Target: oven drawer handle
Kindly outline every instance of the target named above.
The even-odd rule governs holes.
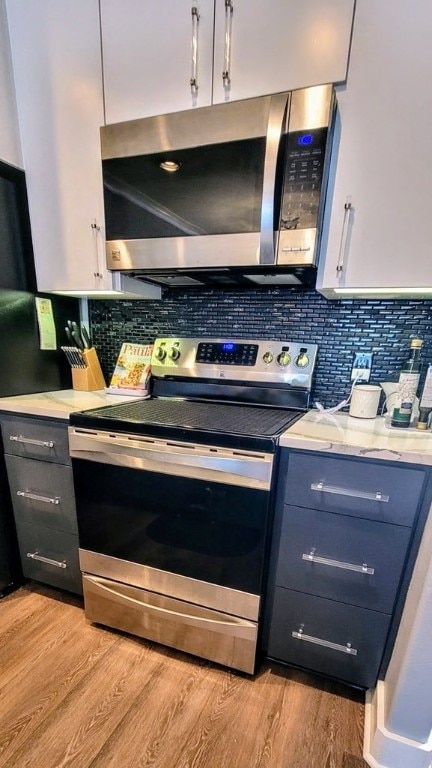
[[[109,586],[99,579],[85,573],[84,580],[92,584],[98,589],[107,593],[118,602],[123,603],[128,603],[147,610],[156,615],[170,617],[179,619],[185,624],[197,627],[206,627],[210,629],[212,626],[220,628],[224,634],[230,635],[235,633],[236,637],[254,638],[256,633],[256,624],[246,620],[234,617],[229,620],[202,617],[153,605],[124,594]]]
[[[37,551],[33,553],[27,553],[27,557],[34,560],[63,569],[67,569],[67,563],[64,561],[59,561],[49,558],[40,555]]]
[[[373,575],[375,572],[374,568],[369,567],[366,563],[359,565],[323,557],[316,555],[316,551],[314,547],[309,553],[302,553],[302,560],[303,560],[342,569],[353,571],[364,574]]]
[[[359,498],[381,502],[389,502],[390,497],[382,492],[378,491],[374,493],[359,491],[355,490],[351,491],[347,489],[336,486],[324,484],[323,482],[311,483],[311,490],[320,492],[347,496],[353,498]]]
[[[325,647],[336,651],[345,653],[354,656],[358,653],[357,649],[353,648],[351,644],[347,642],[345,645],[335,643],[316,637],[304,634],[303,629],[304,625],[300,625],[299,630],[292,632],[292,637],[298,640],[300,640]]]
[[[42,447],[53,448],[55,444],[54,441],[44,441],[35,439],[27,438],[21,435],[12,435],[8,438],[12,441],[20,443],[25,444]]]
[[[60,502],[60,497],[48,497],[30,492],[26,491],[17,491],[16,496],[21,497],[32,500],[44,502],[49,504],[58,505]]]

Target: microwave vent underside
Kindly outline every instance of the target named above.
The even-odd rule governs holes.
[[[316,279],[316,269],[313,265],[295,268],[283,268],[260,270],[247,269],[247,271],[231,269],[203,270],[148,271],[144,270],[135,270],[128,272],[129,276],[142,281],[153,283],[170,289],[183,288],[200,288],[204,287],[237,288],[276,286],[282,286],[296,288],[304,287],[309,288],[314,287]]]

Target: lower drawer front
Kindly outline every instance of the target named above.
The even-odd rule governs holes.
[[[13,415],[3,416],[1,418],[1,427],[5,454],[11,454],[28,458],[64,464],[71,464],[68,442],[67,422],[57,422],[52,419],[29,418]]]
[[[385,613],[392,613],[411,533],[410,528],[286,505],[280,540],[276,582],[279,586]]]
[[[106,625],[222,664],[249,673],[254,673],[257,636],[257,624],[252,622],[134,587],[92,575],[83,574],[83,585],[86,617],[91,621]]]
[[[75,535],[28,523],[19,523],[17,527],[18,539],[21,557],[22,569],[25,576],[47,584],[80,594],[82,594],[82,586],[78,555],[78,537]]]
[[[375,686],[391,617],[387,615],[286,589],[276,588],[271,622],[268,653],[270,657],[313,671],[340,679],[354,685],[368,688]]]
[[[71,533],[78,533],[76,515],[72,468],[64,465],[38,461],[15,456],[7,455],[6,460],[9,484],[16,521],[35,523]]]

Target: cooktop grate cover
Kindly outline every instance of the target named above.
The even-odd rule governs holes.
[[[240,435],[272,436],[280,434],[299,414],[300,412],[252,405],[191,401],[172,398],[168,399],[150,399],[93,409],[87,412],[88,416],[98,421],[106,419],[122,422],[122,430],[128,424],[147,424],[170,427],[176,427]],[[104,424],[100,423],[102,429]]]

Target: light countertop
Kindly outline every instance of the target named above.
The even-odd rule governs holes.
[[[323,414],[315,409],[307,413],[286,431],[280,439],[280,446],[376,459],[422,464],[432,466],[432,434],[430,430],[424,432],[412,427],[403,430],[389,427],[387,417],[381,416],[374,419],[362,419],[351,417],[346,413]]]
[[[102,390],[90,392],[71,390],[60,390],[56,391],[0,398],[0,412],[33,415],[68,420],[70,413],[113,404],[118,404],[136,399],[136,398],[119,395],[111,395]]]

